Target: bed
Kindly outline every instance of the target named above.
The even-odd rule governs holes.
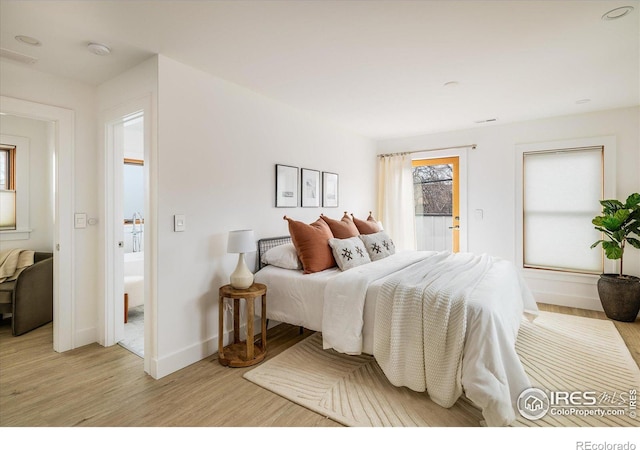
[[[299,326],[323,333],[323,347],[347,354],[372,354],[392,384],[426,392],[439,405],[450,408],[462,394],[479,407],[488,426],[506,426],[515,420],[515,407],[519,394],[531,385],[515,350],[515,342],[522,318],[534,319],[538,310],[534,300],[513,263],[486,255],[458,254],[425,251],[397,252],[345,271],[335,267],[313,273],[304,273],[300,266],[295,267],[290,263],[273,265],[264,258],[275,247],[283,255],[293,244],[288,236],[259,240],[258,251],[259,268],[254,281],[268,285],[269,294],[268,319]],[[435,298],[431,303],[423,301],[426,295]]]

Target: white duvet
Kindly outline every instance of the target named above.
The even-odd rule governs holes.
[[[373,334],[373,354],[392,384],[420,391],[428,391],[434,401],[445,407],[450,407],[462,393],[481,409],[488,426],[505,426],[516,420],[514,406],[520,393],[531,385],[515,350],[515,342],[523,314],[537,315],[537,305],[513,263],[485,255],[453,254],[438,252],[406,252],[393,255],[382,260],[346,271],[329,279],[325,287],[322,327],[324,348],[357,355],[363,351],[363,329],[366,305],[376,304],[376,316]]]

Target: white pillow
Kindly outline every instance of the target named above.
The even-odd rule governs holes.
[[[262,263],[272,265],[286,269],[298,270],[303,268],[299,259],[293,243],[288,243],[277,246],[270,249],[262,256]]]
[[[333,255],[339,268],[344,271],[363,264],[371,262],[369,255],[366,250],[362,241],[357,237],[353,237],[346,239],[341,239],[333,238],[329,239],[329,246],[331,247]]]
[[[382,259],[395,253],[395,245],[387,233],[382,231],[372,234],[358,236],[363,242],[370,257],[371,261],[374,261]]]

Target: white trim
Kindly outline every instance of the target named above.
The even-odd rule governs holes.
[[[1,113],[46,121],[54,122],[55,140],[55,186],[54,245],[54,268],[53,347],[55,351],[62,352],[75,348],[75,308],[74,277],[73,271],[74,255],[73,214],[74,208],[74,111],[67,109],[4,96],[0,96]]]
[[[444,158],[449,157],[459,157],[459,212],[460,216],[459,225],[459,251],[464,252],[468,251],[468,226],[469,222],[468,211],[468,181],[467,170],[468,162],[467,162],[469,147],[463,148],[454,148],[443,150],[428,151],[412,152],[411,156],[411,160]]]
[[[22,240],[26,240],[30,239],[30,234],[33,230],[29,228],[20,228],[13,230],[0,230],[0,241],[9,241]]]
[[[142,98],[136,99],[105,111],[101,115],[100,140],[104,157],[104,214],[105,220],[103,225],[104,237],[104,295],[100,301],[98,323],[99,342],[106,346],[114,345],[125,336],[123,320],[124,308],[123,302],[124,284],[123,269],[124,249],[118,247],[118,241],[123,240],[122,211],[122,188],[123,175],[122,170],[124,154],[121,148],[115,148],[113,132],[116,125],[122,123],[124,118],[136,112],[142,112],[144,116],[144,136],[145,220],[145,232],[143,236],[145,252],[144,270],[145,340],[144,362],[145,372],[150,373],[151,362],[155,360],[155,354],[152,349],[153,344],[150,324],[155,322],[152,293],[150,288],[153,275],[151,258],[154,253],[150,237],[154,215],[151,213],[149,189],[151,141],[152,134],[151,125],[151,94]]]
[[[515,196],[515,262],[520,268],[537,302],[602,311],[602,307],[597,292],[597,282],[599,275],[527,268],[523,268],[523,154],[527,152],[544,151],[560,149],[593,147],[604,146],[604,181],[603,192],[604,198],[616,198],[616,136],[603,136],[534,143],[517,144],[515,148],[515,184],[514,188]],[[605,259],[604,270],[615,272],[616,262]]]
[[[595,147],[600,146],[604,147],[604,171],[603,192],[604,198],[615,198],[616,194],[616,140],[615,136],[598,137],[582,138],[543,142],[519,144],[516,145],[515,168],[515,239],[515,261],[521,269],[523,266],[523,167],[523,153],[562,149]],[[615,272],[616,262],[605,259],[604,272]],[[543,270],[544,274],[552,271]]]

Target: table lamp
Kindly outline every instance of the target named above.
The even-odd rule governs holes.
[[[254,276],[247,266],[244,257],[244,253],[256,251],[256,243],[253,230],[238,230],[229,232],[227,253],[239,253],[238,263],[234,271],[230,277],[230,282],[231,286],[237,289],[247,289],[253,284]]]

